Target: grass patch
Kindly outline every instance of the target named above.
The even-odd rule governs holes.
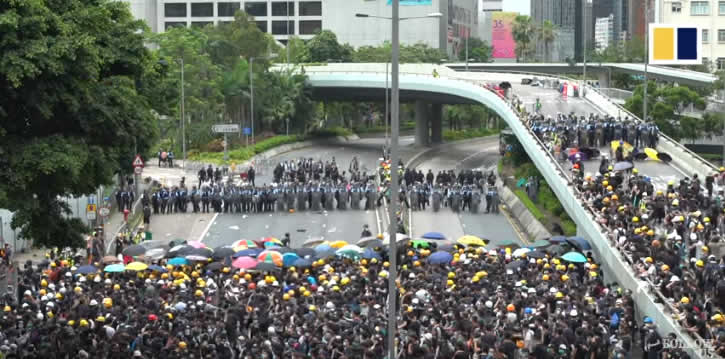
[[[518,189],[514,191],[516,195],[522,202],[533,216],[539,221],[543,223],[546,219],[544,215],[541,211],[531,200],[523,190]]]
[[[462,140],[489,136],[497,134],[501,131],[497,129],[484,129],[469,129],[457,131],[447,130],[443,130],[443,140],[449,142]]]
[[[375,125],[377,126],[366,127],[368,126],[355,127],[354,132],[358,134],[384,133],[386,129],[386,125]],[[407,131],[415,129],[415,121],[408,121],[400,123],[400,131]]]

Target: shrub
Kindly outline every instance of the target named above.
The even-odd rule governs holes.
[[[561,222],[561,226],[566,236],[575,236],[577,232],[577,226],[572,220],[568,219],[566,220],[562,220]]]
[[[317,138],[324,137],[330,137],[341,136],[345,137],[353,135],[353,132],[348,129],[340,127],[333,127],[329,128],[325,128],[317,129],[309,133],[309,137]]]
[[[532,215],[541,223],[545,223],[545,217],[544,215],[531,200],[523,190],[519,189],[513,191],[516,195],[522,202]]]
[[[446,141],[455,141],[474,138],[490,136],[498,133],[500,131],[497,129],[469,129],[457,131],[447,130],[443,130],[443,139]]]
[[[219,152],[224,150],[224,148],[223,139],[219,138],[220,139],[215,139],[211,141],[204,146],[203,146],[205,151],[210,152]]]

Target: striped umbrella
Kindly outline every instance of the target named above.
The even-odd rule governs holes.
[[[246,239],[241,239],[231,244],[231,246],[234,250],[238,252],[239,251],[252,248],[257,248],[258,246],[254,241]]]
[[[281,254],[279,252],[271,250],[265,250],[264,252],[260,253],[260,255],[256,258],[260,262],[264,262],[274,264],[281,267],[283,264],[283,258]]]

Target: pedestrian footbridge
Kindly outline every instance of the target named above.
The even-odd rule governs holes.
[[[498,94],[483,87],[481,74],[456,72],[446,67],[433,65],[412,64],[400,66],[400,97],[402,102],[416,102],[416,140],[421,144],[441,142],[441,113],[443,104],[482,104],[494,111],[507,123],[561,202],[567,212],[577,225],[579,234],[588,238],[601,261],[608,264],[605,269],[606,278],[632,290],[638,309],[639,317],[646,316],[653,317],[663,335],[674,331],[687,346],[695,349],[695,343],[671,317],[657,298],[657,294],[650,291],[645,283],[637,279],[626,259],[615,249],[603,235],[604,231],[581,202],[575,188],[571,186],[568,172],[550,154],[519,117],[519,111]],[[327,99],[359,101],[383,101],[385,97],[386,77],[385,64],[330,64],[326,66],[303,66],[316,97]],[[663,135],[658,149],[672,155],[674,164],[689,175],[696,173],[702,178],[713,171],[712,167],[678,143]],[[591,88],[585,99],[601,112],[620,117],[625,110]],[[693,357],[699,357],[699,353],[692,351]]]

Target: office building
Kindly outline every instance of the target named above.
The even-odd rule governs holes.
[[[605,17],[597,18],[595,22],[595,49],[598,51],[603,51],[614,42],[615,38],[614,31],[614,15],[610,14],[609,16]]]
[[[289,36],[298,36],[303,39],[310,39],[320,30],[330,30],[335,33],[341,43],[347,43],[354,47],[365,46],[376,46],[391,40],[391,24],[389,20],[372,18],[357,18],[357,13],[386,17],[391,17],[391,6],[388,0],[206,0],[121,0],[130,3],[132,12],[137,18],[145,20],[154,32],[162,32],[173,26],[201,26],[231,22],[236,11],[241,10],[252,16],[259,29],[270,34],[281,43],[285,43]],[[452,57],[464,48],[465,37],[478,30],[478,0],[432,0],[407,3],[403,0],[400,7],[400,18],[423,16],[433,13],[442,13],[441,18],[424,18],[400,22],[400,40],[402,44],[422,43],[445,51]]]
[[[550,45],[549,54],[549,60],[553,62],[561,62],[567,59],[573,59],[575,55],[575,41],[580,36],[575,34],[579,20],[576,18],[581,16],[576,11],[577,7],[576,2],[582,0],[531,0],[531,16],[532,20],[536,26],[541,26],[547,20],[552,22],[557,28],[556,40]],[[544,62],[545,50],[543,42],[537,41],[536,52],[536,58]]]
[[[725,70],[725,1],[721,0],[683,0],[679,1],[665,0],[656,0],[657,7],[656,19],[665,24],[682,25],[691,25],[698,26],[701,30],[702,51],[703,63],[707,62],[712,70]]]

